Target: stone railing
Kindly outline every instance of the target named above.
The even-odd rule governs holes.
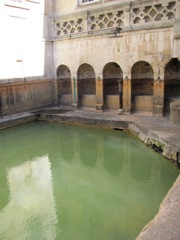
[[[94,10],[79,12],[81,13],[61,17],[59,18],[53,19],[53,29],[55,38],[74,37],[81,36],[89,34],[97,34],[114,33],[120,31],[130,31],[134,29],[139,29],[156,28],[161,26],[166,27],[173,26],[175,19],[179,17],[179,11],[177,10],[179,7],[179,0],[164,0],[150,1],[144,0],[142,1],[138,1],[126,3],[122,3],[117,5],[113,5],[110,7],[98,8]]]
[[[175,19],[176,15],[176,2],[175,0],[173,1],[165,1],[161,2],[155,1],[157,2],[151,5],[151,4],[150,0],[149,3],[138,6],[133,6],[132,9],[132,22],[133,24],[137,24],[141,23],[144,24],[150,22],[166,21],[170,20]]]

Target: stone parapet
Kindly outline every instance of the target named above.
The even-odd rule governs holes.
[[[142,1],[137,1],[131,2],[131,1],[114,5],[108,6],[98,6],[94,9],[84,11],[78,11],[75,13],[69,15],[54,19],[55,23],[54,29],[55,33],[55,38],[58,39],[69,37],[77,37],[86,35],[107,34],[107,33],[116,35],[122,31],[123,32],[135,30],[139,30],[157,28],[161,28],[173,26],[175,21],[178,10],[177,9],[178,1],[159,0],[155,2],[153,0],[149,1],[144,0]]]

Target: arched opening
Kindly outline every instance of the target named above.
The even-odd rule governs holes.
[[[164,89],[165,101],[164,105],[164,109],[165,113],[169,113],[170,111],[170,103],[176,100],[176,99],[180,99],[180,61],[177,58],[171,59],[165,68]]]
[[[106,64],[103,70],[103,85],[104,103],[104,108],[106,109],[110,109],[117,110],[120,108],[122,108],[122,86],[123,82],[122,81],[123,77],[122,70],[118,64],[114,62],[109,62],[111,63]]]
[[[77,73],[78,85],[78,103],[79,107],[84,107],[95,108],[96,102],[96,88],[95,73],[93,67],[90,65],[85,63],[80,66]]]
[[[132,103],[132,112],[143,112],[152,113],[153,109],[153,97],[154,79],[154,75],[153,70],[151,66],[148,62],[143,61],[139,61],[133,65],[131,72],[131,77],[132,81],[131,85]]]
[[[58,93],[58,97],[57,102],[58,100],[58,105],[62,105],[69,106],[72,104],[72,95],[71,78],[71,74],[69,68],[65,65],[60,65],[57,69],[57,79]]]

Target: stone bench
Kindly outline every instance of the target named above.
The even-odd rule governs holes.
[[[170,121],[175,124],[175,123],[179,123],[180,125],[180,99],[179,99],[175,101],[170,104]]]

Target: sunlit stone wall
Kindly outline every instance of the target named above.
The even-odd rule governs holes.
[[[54,73],[57,78],[57,68],[64,64],[70,71],[72,79],[77,79],[77,84],[76,88],[78,89],[78,69],[83,64],[89,64],[95,70],[95,78],[104,81],[103,76],[103,70],[107,63],[115,63],[122,69],[122,73],[119,77],[123,82],[123,107],[124,113],[130,113],[134,111],[146,111],[158,116],[163,115],[164,107],[164,99],[166,96],[164,89],[165,68],[172,59],[180,59],[179,45],[180,41],[179,30],[180,15],[179,11],[180,7],[180,2],[176,0],[138,1],[123,1],[109,0],[92,1],[83,4],[79,1],[74,0],[70,7],[70,1],[63,0],[61,1],[55,1],[55,14],[52,23],[52,28],[54,44]],[[149,65],[152,70],[151,80],[143,70],[138,68],[134,70],[139,73],[138,79],[134,79],[132,71],[134,65],[143,66],[143,64],[137,64],[142,63]],[[104,91],[95,90],[101,95],[101,105],[105,105],[103,97]],[[142,95],[144,100],[144,105],[138,102]],[[151,91],[147,91],[150,80]],[[140,95],[136,96],[141,88],[143,88]],[[137,82],[135,90],[133,81]],[[72,80],[72,87],[75,85]],[[99,99],[98,94],[95,98]],[[112,108],[118,108],[112,105]],[[148,85],[147,83],[142,81],[148,81]],[[180,83],[175,83],[179,86]],[[138,90],[138,84],[140,85]]]

